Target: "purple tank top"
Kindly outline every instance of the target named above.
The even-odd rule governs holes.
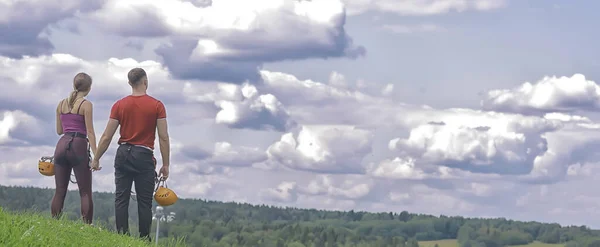
[[[87,134],[87,130],[85,124],[85,119],[83,115],[76,114],[79,112],[79,109],[85,100],[86,99],[82,100],[77,109],[76,113],[62,113],[61,112],[60,117],[62,124],[63,131],[64,133],[71,132],[77,132],[85,135]]]

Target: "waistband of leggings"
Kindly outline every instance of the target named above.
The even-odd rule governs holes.
[[[66,136],[79,137],[83,138],[87,138],[87,135],[85,134],[83,134],[79,132],[65,132],[64,135]]]

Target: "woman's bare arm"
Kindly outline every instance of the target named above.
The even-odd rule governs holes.
[[[56,131],[58,135],[62,135],[63,134],[62,123],[60,117],[61,109],[63,101],[60,101],[58,105],[57,104],[56,113]]]
[[[87,137],[88,137],[92,153],[96,156],[97,146],[95,132],[93,122],[93,104],[88,100],[86,100],[82,105],[87,133]]]

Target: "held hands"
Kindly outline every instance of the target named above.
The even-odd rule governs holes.
[[[100,161],[94,160],[93,160],[91,164],[90,170],[94,171],[98,171],[102,169],[102,167],[100,167],[99,162]]]

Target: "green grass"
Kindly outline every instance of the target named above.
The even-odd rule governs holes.
[[[440,247],[458,247],[458,243],[456,239],[445,239],[445,240],[425,241],[419,241],[419,246],[422,247],[434,247],[436,243]]]
[[[142,247],[155,246],[154,242],[148,243],[136,238],[117,234],[111,231],[104,230],[100,227],[87,225],[80,221],[74,221],[63,219],[54,219],[48,216],[44,216],[40,214],[20,212],[6,212],[0,206],[0,246],[22,247],[55,246],[91,246],[98,247],[102,246],[112,247],[116,246],[131,247]],[[159,241],[160,246],[165,246],[174,247],[185,246],[182,240],[177,241],[173,240],[161,239]]]
[[[533,243],[526,245],[515,245],[515,247],[563,247],[566,245],[562,244],[550,244],[538,242],[533,242]]]
[[[436,243],[440,247],[458,247],[458,243],[456,239],[444,239],[446,240],[426,241],[420,241],[419,244],[420,247],[434,247]],[[537,241],[526,245],[517,245],[513,247],[562,247],[565,245],[563,244],[549,244],[538,242]]]

